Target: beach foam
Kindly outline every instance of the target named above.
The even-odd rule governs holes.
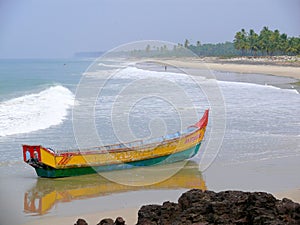
[[[0,102],[0,136],[4,136],[16,134],[26,133],[39,130],[48,128],[51,126],[60,124],[66,117],[69,109],[74,103],[74,96],[72,92],[68,89],[62,86],[58,85],[47,88],[47,89],[35,94],[30,94],[19,97],[12,99],[6,101]]]
[[[192,78],[188,75],[183,73],[169,72],[162,71],[164,72],[157,71],[153,71],[142,69],[141,69],[131,66],[117,72],[114,76],[114,77],[124,79],[135,79],[139,78],[140,79],[151,78],[164,79],[172,81],[186,81],[187,83],[187,79],[188,77]]]

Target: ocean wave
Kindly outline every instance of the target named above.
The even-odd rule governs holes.
[[[98,63],[98,66],[102,67],[117,68],[125,68],[128,66],[125,64],[112,64]]]
[[[128,67],[124,68],[126,69],[121,70],[117,73],[114,75],[118,78],[134,79],[137,78],[141,79],[142,78],[162,78],[170,80],[175,80],[181,78],[187,79],[185,78],[189,76],[183,73],[168,72],[154,71],[143,69],[138,68],[132,66]]]
[[[12,99],[6,101],[0,102],[0,136],[4,136],[17,134],[26,133],[39,130],[48,128],[52,126],[60,124],[66,117],[68,113],[68,109],[74,104],[74,96],[72,92],[68,89],[60,85],[56,85],[48,88],[38,93],[34,94],[30,94],[19,97]]]

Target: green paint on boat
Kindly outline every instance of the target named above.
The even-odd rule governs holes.
[[[56,169],[51,167],[43,168],[35,168],[37,175],[41,177],[54,178],[63,177],[76,176],[96,173],[101,172],[116,170],[128,169],[136,167],[145,166],[152,166],[158,164],[167,164],[176,162],[191,158],[197,154],[199,150],[201,143],[200,143],[186,150],[169,155],[160,157],[143,160],[126,163],[120,164],[115,164],[99,166],[89,167],[79,167],[63,169]]]

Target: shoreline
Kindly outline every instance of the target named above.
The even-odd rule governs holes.
[[[274,193],[274,195],[277,199],[282,200],[284,198],[286,198],[290,199],[295,202],[300,203],[300,187],[293,189],[282,192]]]
[[[169,71],[167,72],[184,73],[196,77],[200,75],[209,78],[211,78],[222,81],[250,83],[262,85],[269,85],[284,89],[294,89],[300,94],[300,67],[295,66],[262,64],[261,63],[241,64],[240,62],[236,62],[234,59],[230,59],[231,61],[225,63],[220,59],[215,59],[215,57],[200,58],[193,57],[187,58],[181,57],[183,58],[168,58],[154,59],[148,58],[138,62],[135,66],[138,68],[160,72]],[[233,77],[227,74],[228,72],[235,74]],[[164,66],[167,65],[167,68]]]
[[[256,62],[248,63],[241,63],[232,59],[231,61],[213,60],[209,58],[182,58],[182,60],[169,58],[164,60],[165,62],[173,66],[192,69],[208,69],[217,71],[228,72],[232,72],[244,74],[261,74],[277,76],[293,78],[299,80],[300,80],[300,66],[281,65],[254,63]]]

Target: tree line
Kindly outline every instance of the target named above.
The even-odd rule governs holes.
[[[236,33],[233,42],[236,49],[241,51],[241,55],[266,55],[270,56],[275,55],[300,55],[300,37],[289,37],[284,33],[281,34],[277,29],[273,31],[268,28],[265,25],[258,35],[252,28],[247,33],[245,29],[242,29]]]
[[[185,39],[184,43],[179,43],[170,48],[165,45],[161,46],[153,46],[147,45],[145,49],[133,50],[129,55],[136,57],[171,57],[175,55],[180,56],[188,56],[192,55],[186,50],[188,49],[198,56],[215,56],[219,57],[226,56],[224,57],[239,56],[262,56],[285,55],[300,55],[300,37],[288,37],[288,35],[284,33],[280,33],[277,29],[273,31],[265,26],[258,34],[251,28],[248,33],[245,29],[242,29],[236,33],[232,42],[219,43],[215,44],[209,43],[203,44],[199,41],[192,45],[189,40]]]
[[[187,38],[184,43],[178,45],[183,46],[189,49],[199,56],[261,56],[284,55],[300,55],[300,37],[288,37],[288,35],[284,33],[280,33],[277,29],[273,31],[265,26],[258,34],[251,28],[248,33],[245,29],[242,29],[235,34],[233,42],[229,42],[213,44],[204,44],[202,45],[200,41],[196,41],[196,45],[191,44]]]
[[[231,42],[220,43],[214,44],[209,43],[205,44],[201,44],[198,40],[196,45],[188,44],[190,45],[184,45],[185,47],[189,49],[194,53],[199,56],[235,56],[240,55],[241,51],[236,49],[234,46],[235,45]]]

